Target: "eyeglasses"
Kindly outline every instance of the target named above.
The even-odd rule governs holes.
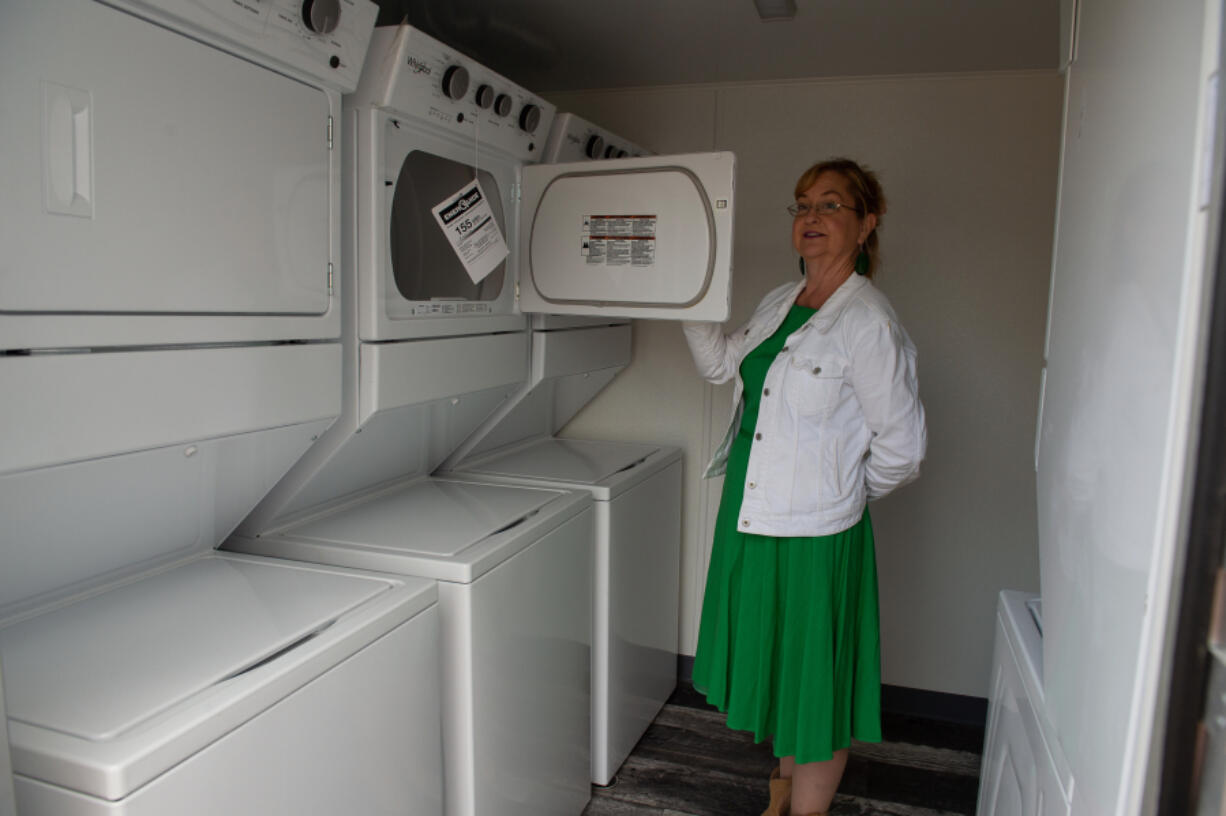
[[[787,207],[788,213],[794,217],[803,217],[813,212],[819,215],[834,215],[842,209],[848,209],[857,213],[861,213],[860,208],[832,201],[825,201],[812,205],[800,202],[793,203]]]

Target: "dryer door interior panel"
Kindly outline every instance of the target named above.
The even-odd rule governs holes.
[[[729,316],[735,157],[727,152],[615,160],[598,164],[584,163],[528,166],[524,168],[520,234],[521,308],[526,312],[642,318],[724,321]]]
[[[0,100],[7,114],[0,119],[0,184],[6,191],[0,202],[0,313],[246,314],[319,315],[329,308],[328,269],[331,258],[329,121],[333,104],[329,94],[96,2],[66,0],[52,4],[24,0],[7,6],[0,34]]]

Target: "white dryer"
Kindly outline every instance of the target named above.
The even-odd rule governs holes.
[[[328,276],[339,255],[339,160],[327,138],[344,89],[353,87],[377,10],[365,0],[310,5],[194,0],[14,2],[5,3],[0,31],[0,137],[0,236],[7,258],[0,275],[0,425],[0,659],[17,805],[23,816],[401,813],[408,801],[425,814],[442,811],[438,675],[428,660],[437,642],[437,589],[432,582],[224,554],[212,550],[339,413],[340,322]]]
[[[473,279],[436,219],[433,208],[476,186],[489,207],[488,212],[504,243],[513,247],[517,236],[521,168],[539,160],[554,114],[553,105],[409,25],[376,29],[358,89],[345,99],[345,120],[357,149],[351,165],[356,227],[356,278],[359,304],[358,335],[365,342],[432,336],[470,335],[522,330],[526,324],[516,307],[517,255],[513,252],[480,280]]]

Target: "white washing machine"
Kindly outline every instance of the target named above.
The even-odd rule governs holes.
[[[998,602],[994,664],[987,731],[980,778],[977,816],[1066,816],[1070,815],[1073,784],[1071,771],[1044,706],[1041,616],[1037,596],[1015,591],[1003,591]]]
[[[464,462],[454,475],[509,484],[536,485],[589,492],[595,501],[595,545],[593,611],[592,718],[592,782],[607,786],[676,686],[680,571],[682,455],[679,448],[622,442],[608,442],[547,437],[534,439]]]
[[[413,668],[431,657],[437,643],[436,589],[432,582],[362,574],[232,555],[208,554],[0,627],[17,799],[21,815],[45,816],[270,814],[401,813],[407,802],[425,813],[441,813],[437,676]]]
[[[440,599],[446,810],[450,816],[572,816],[582,811],[590,795],[588,780],[590,735],[591,581],[594,512],[587,494],[429,479],[377,493],[351,505],[252,539],[231,542],[249,552],[437,579]]]
[[[16,803],[23,816],[402,813],[408,802],[421,813],[441,813],[442,788],[438,674],[429,661],[438,641],[437,589],[433,582],[213,552],[215,547],[340,411],[340,318],[328,277],[339,256],[339,160],[328,137],[343,91],[355,83],[377,10],[365,0],[307,4],[182,0],[113,1],[6,2],[0,32],[0,136],[0,236],[7,258],[0,277],[0,584],[0,656]]]

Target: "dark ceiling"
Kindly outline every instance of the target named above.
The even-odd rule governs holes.
[[[405,20],[532,91],[543,92],[674,84],[979,71],[1055,69],[1057,65],[1059,0],[800,0],[794,21],[761,22],[751,0],[457,0],[375,0],[380,4],[379,25],[392,25]]]

